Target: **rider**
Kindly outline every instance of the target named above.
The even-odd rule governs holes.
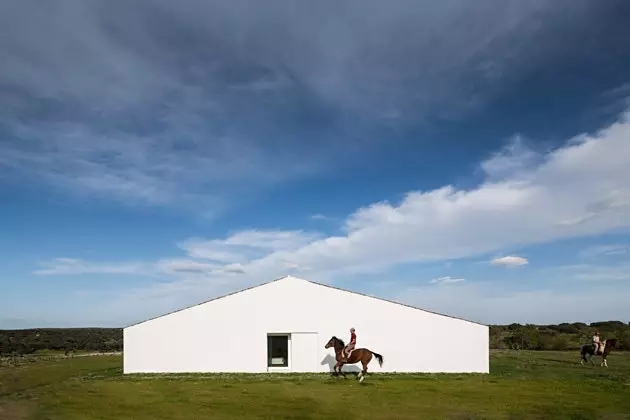
[[[593,337],[592,338],[593,345],[595,350],[595,354],[598,354],[600,345],[600,342],[599,331],[596,331]]]
[[[344,362],[348,362],[348,359],[351,353],[354,349],[356,345],[356,337],[355,330],[356,329],[352,328],[350,329],[351,337],[349,343],[346,345],[342,353],[342,361]]]

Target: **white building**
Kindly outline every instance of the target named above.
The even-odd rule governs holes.
[[[124,373],[157,372],[330,372],[334,364],[334,350],[323,348],[333,335],[348,342],[350,326],[356,328],[357,348],[366,348],[382,355],[385,361],[381,368],[374,358],[368,367],[368,372],[489,372],[489,330],[487,326],[289,276],[130,326],[124,329]],[[360,365],[344,365],[344,371],[359,370]]]

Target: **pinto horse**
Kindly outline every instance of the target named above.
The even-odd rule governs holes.
[[[590,360],[592,365],[594,365],[592,358],[595,354],[595,344],[585,344],[580,347],[581,353],[581,359],[580,363],[583,365]],[[597,354],[602,356],[602,360],[601,365],[607,367],[607,357],[610,353],[616,346],[617,340],[613,338],[613,339],[604,340],[602,344],[603,344],[603,350]]]
[[[361,362],[363,368],[358,377],[360,382],[363,382],[364,376],[368,370],[367,365],[371,362],[373,355],[376,359],[381,367],[383,364],[383,358],[381,355],[367,349],[363,348],[354,349],[351,353],[347,361],[348,362],[343,362],[342,352],[345,347],[345,343],[340,339],[334,336],[333,336],[325,346],[326,349],[333,347],[335,351],[337,362],[333,370],[335,376],[341,373],[345,379],[346,376],[341,369],[344,364],[353,364]]]

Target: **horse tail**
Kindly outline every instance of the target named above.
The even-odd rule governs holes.
[[[382,367],[383,363],[383,356],[379,354],[372,351],[372,353],[376,358],[380,366]]]

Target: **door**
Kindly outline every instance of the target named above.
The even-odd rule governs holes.
[[[323,351],[323,346],[320,350],[319,346],[318,333],[312,332],[305,332],[301,333],[291,333],[291,372],[317,372],[321,370],[319,365],[320,365],[321,360],[325,355]]]

